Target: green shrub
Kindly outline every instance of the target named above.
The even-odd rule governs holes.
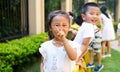
[[[116,33],[117,29],[118,22],[114,22],[113,25],[115,31]],[[97,26],[100,28],[100,24],[98,22]]]
[[[42,33],[42,34],[31,36],[25,37],[20,39],[16,39],[11,41],[7,41],[7,43],[0,43],[0,71],[5,72],[13,72],[14,69],[13,68],[17,66],[21,65],[26,62],[30,62],[32,61],[37,57],[38,49],[41,43],[43,43],[46,37],[48,37],[47,34],[48,33]]]
[[[10,64],[9,66],[5,61],[0,60],[0,72],[13,72],[13,70]]]
[[[118,22],[115,22],[113,23],[114,25],[113,24],[115,32],[117,32],[117,28]]]

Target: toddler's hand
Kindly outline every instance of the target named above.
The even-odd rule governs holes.
[[[96,29],[99,31],[102,29],[98,28]]]

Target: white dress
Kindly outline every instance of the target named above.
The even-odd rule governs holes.
[[[111,18],[107,18],[104,14],[101,14],[102,21],[103,25],[102,35],[102,39],[103,41],[110,40],[114,40],[115,39],[115,35],[113,26],[112,22],[112,18],[109,14],[108,16]]]
[[[117,27],[117,35],[120,36],[120,22]]]
[[[75,64],[75,61],[71,61],[68,56],[66,52],[64,47],[58,47],[54,46],[52,42],[54,40],[49,40],[51,41],[48,41],[42,44],[40,48],[39,49],[40,54],[41,53],[44,58],[44,62],[43,60],[44,66],[44,72],[72,72],[73,69]],[[80,45],[78,43],[71,41],[69,41],[70,45],[74,48],[77,48],[77,55],[82,51],[78,50],[79,48],[80,50]]]

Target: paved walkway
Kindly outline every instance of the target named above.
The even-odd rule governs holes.
[[[116,49],[114,50],[120,51],[120,46],[118,46],[118,41],[116,39],[115,41],[111,41],[111,48]]]

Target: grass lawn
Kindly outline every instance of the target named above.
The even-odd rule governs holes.
[[[120,65],[120,59],[119,55],[120,57],[120,52],[117,51],[112,49],[111,52],[112,50],[111,54],[112,52],[112,57],[108,58],[104,58],[102,61],[104,65],[104,66],[103,70],[100,72],[120,72],[120,67],[119,69]]]
[[[119,55],[120,57],[120,52],[117,51],[112,49],[111,52],[112,53],[112,57],[108,58],[104,58],[102,61],[102,62],[104,65],[103,71],[102,69],[101,72],[120,72],[120,67],[119,69],[120,65],[120,59]],[[23,68],[21,72],[40,72],[40,66],[39,68],[40,64],[40,57],[37,62],[32,64],[28,64],[27,66],[23,67]]]
[[[23,66],[19,68],[16,72],[40,72],[40,58],[37,58],[39,59],[35,62],[33,63],[27,63]]]

